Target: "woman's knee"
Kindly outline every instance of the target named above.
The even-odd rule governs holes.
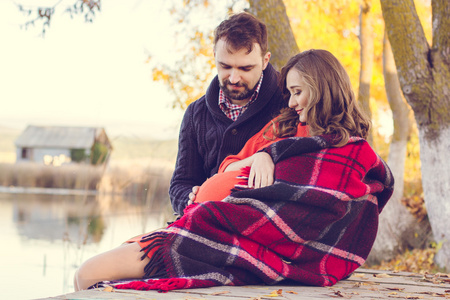
[[[75,290],[83,290],[88,288],[92,285],[102,280],[101,277],[101,270],[95,267],[97,265],[94,263],[92,263],[92,260],[95,260],[95,257],[88,260],[81,265],[78,269],[75,274],[74,279]],[[105,275],[107,274],[102,274]]]
[[[73,281],[74,285],[74,289],[75,291],[79,291],[80,289],[78,283],[78,278],[77,280],[78,274],[78,268],[75,273]]]
[[[131,244],[123,245],[117,248],[93,257],[84,262],[77,271],[74,279],[75,289],[86,289],[100,281],[109,280],[113,280],[135,278],[143,278],[145,265],[148,261],[148,258],[141,260],[140,246],[136,243]]]

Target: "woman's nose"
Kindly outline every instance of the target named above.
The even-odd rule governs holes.
[[[294,98],[291,96],[289,98],[288,106],[291,108],[295,108],[297,105],[296,101],[292,99]]]

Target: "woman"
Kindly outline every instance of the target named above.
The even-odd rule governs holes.
[[[75,290],[86,288],[100,281],[133,278],[145,278],[138,281],[109,283],[118,288],[151,289],[167,290],[222,285],[275,284],[286,279],[310,285],[329,286],[346,277],[364,263],[375,239],[379,214],[392,194],[394,181],[389,168],[365,141],[370,127],[370,121],[358,108],[347,73],[335,57],[326,50],[309,50],[292,57],[281,72],[281,79],[291,110],[283,112],[275,123],[275,131],[283,132],[283,120],[295,120],[293,127],[299,122],[307,122],[309,137],[297,137],[283,138],[265,147],[250,157],[234,163],[252,169],[262,188],[250,188],[257,185],[255,179],[247,185],[236,185],[232,194],[221,201],[209,201],[189,205],[182,217],[165,229],[156,231],[145,236],[136,243],[127,244],[86,261],[75,275]],[[269,185],[271,175],[274,183]]]

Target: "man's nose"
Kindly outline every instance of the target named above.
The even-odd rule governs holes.
[[[230,83],[234,84],[239,82],[240,80],[240,72],[237,70],[231,70],[230,76],[229,79]]]

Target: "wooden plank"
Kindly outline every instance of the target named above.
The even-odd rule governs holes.
[[[204,299],[225,300],[246,299],[253,300],[274,299],[301,300],[338,298],[349,299],[450,299],[450,279],[446,277],[439,277],[432,275],[427,276],[410,273],[398,273],[382,271],[360,269],[349,278],[341,281],[331,287],[319,287],[291,285],[263,286],[265,285],[235,287],[223,286],[199,289],[176,290],[165,293],[159,293],[155,291],[115,290],[109,292],[98,289],[77,292],[54,297],[43,298],[40,300],[49,299],[61,300],[66,299],[127,299],[183,300]]]

